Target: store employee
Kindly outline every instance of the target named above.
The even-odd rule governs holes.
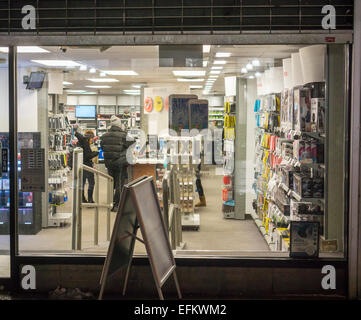
[[[80,134],[78,125],[74,125],[73,128],[75,132],[75,136],[77,137],[79,146],[83,149],[83,164],[90,167],[93,167],[93,163],[92,159],[99,155],[99,151],[92,151],[90,146],[93,142],[94,138],[94,133],[90,130],[86,130],[84,135]],[[83,177],[82,200],[83,203],[94,203],[93,196],[94,186],[95,184],[94,173],[84,170],[83,171]],[[85,192],[84,187],[87,180],[88,180],[88,199],[85,198]]]

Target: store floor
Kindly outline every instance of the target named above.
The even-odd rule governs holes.
[[[214,174],[215,167],[212,167],[202,173],[202,182],[206,197],[207,203],[207,207],[195,209],[200,216],[200,227],[198,231],[183,231],[183,241],[186,245],[185,250],[219,250],[242,251],[269,251],[267,244],[260,233],[252,219],[240,220],[224,219],[221,210],[222,205],[221,196],[222,176]],[[71,250],[71,233],[72,229],[70,225],[59,228],[49,228],[43,229],[36,235],[21,235],[19,238],[19,247],[21,251],[61,251],[65,252]],[[100,210],[99,219],[99,245],[94,246],[93,242],[94,220],[94,209],[84,209],[83,218],[82,245],[82,252],[105,254],[108,246],[106,239],[106,210]],[[0,236],[0,250],[9,249],[9,236]],[[138,241],[135,248],[135,253],[145,253],[145,247]],[[61,211],[71,210],[71,198],[68,203],[69,208],[65,207]],[[111,224],[114,224],[115,213],[111,213]],[[198,193],[196,196],[198,202]]]

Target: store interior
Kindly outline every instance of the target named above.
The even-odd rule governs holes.
[[[128,167],[127,182],[141,173],[153,173],[162,208],[162,180],[168,170],[174,170],[180,185],[179,197],[181,221],[181,238],[174,249],[179,254],[207,254],[268,256],[273,254],[289,256],[290,221],[319,222],[320,253],[339,254],[343,251],[339,234],[332,234],[333,224],[338,230],[343,228],[343,214],[334,222],[327,214],[328,171],[326,157],[327,125],[325,94],[327,46],[275,45],[201,45],[194,46],[27,47],[18,47],[18,129],[19,161],[19,250],[21,254],[42,253],[106,254],[108,247],[109,219],[111,229],[117,213],[104,208],[99,208],[98,241],[94,245],[95,209],[90,206],[82,207],[81,250],[73,248],[73,232],[74,198],[78,193],[74,189],[74,151],[77,146],[74,125],[78,126],[81,133],[92,130],[96,138],[91,148],[101,153],[93,160],[95,169],[108,174],[100,144],[103,135],[109,128],[110,118],[116,114],[134,144],[132,154],[135,162]],[[3,171],[1,179],[0,228],[0,253],[9,254],[9,174]],[[39,167],[38,180],[34,170],[32,183],[43,191],[30,192],[25,180],[20,155],[21,149],[44,149],[43,168]],[[0,121],[2,149],[7,147],[8,133],[7,63],[0,67],[0,76],[4,84],[0,90],[2,100]],[[205,143],[198,135],[182,139],[183,134],[191,129],[211,129],[214,137],[218,134],[218,148]],[[171,162],[179,155],[171,147],[183,139],[189,141],[187,148],[192,152],[183,154],[188,159],[183,163]],[[102,202],[108,198],[107,180],[101,176],[94,187]],[[192,158],[197,145],[203,150],[200,175]],[[200,176],[207,206],[196,207],[199,200],[197,180]],[[7,61],[7,48],[0,48],[0,61]],[[143,244],[138,243],[134,253],[146,253]],[[140,131],[144,132],[146,144],[142,147]],[[327,246],[322,246],[322,241],[329,241]],[[339,245],[331,246],[334,239]]]

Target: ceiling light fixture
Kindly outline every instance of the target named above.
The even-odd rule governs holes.
[[[190,85],[190,89],[200,89],[204,86],[199,85]]]
[[[87,91],[85,90],[79,90],[65,89],[67,93],[72,93],[76,94],[79,93],[83,93]]]
[[[225,67],[221,66],[213,66],[212,65],[211,70],[221,70]]]
[[[261,75],[261,73],[260,72],[256,72],[255,75],[256,77],[260,77]]]
[[[109,75],[120,76],[136,76],[139,74],[132,70],[101,70],[104,72]]]
[[[222,72],[218,70],[212,70],[211,69],[210,74],[219,74]]]
[[[89,73],[96,73],[96,69],[94,68],[90,68]]]
[[[253,69],[253,65],[250,63],[249,62],[246,66],[247,70],[252,70]]]
[[[248,77],[248,79],[252,79],[256,78],[252,75]]]
[[[231,53],[225,52],[217,52],[216,55],[217,59],[219,56],[219,58],[230,57],[231,55]]]
[[[207,67],[208,63],[208,61],[203,61],[203,67]]]
[[[100,73],[100,77],[105,77],[106,75],[106,73],[102,72]]]
[[[17,48],[17,52],[20,53],[49,53],[49,51],[44,49],[37,46],[18,46]],[[8,47],[0,47],[0,52],[4,53],[8,53],[9,49]]]
[[[241,73],[245,74],[249,71],[246,70],[248,69],[243,67],[241,70]]]
[[[203,76],[206,74],[206,71],[202,70],[201,71],[187,70],[181,71],[175,70],[173,72],[174,76],[188,77],[192,77]]]
[[[63,81],[63,85],[72,85],[73,83],[67,81]]]
[[[203,45],[203,53],[209,53],[211,48],[211,45]]]
[[[98,83],[103,82],[109,82],[107,83],[114,82],[119,82],[119,80],[112,78],[90,78],[92,79],[87,79],[87,80]]]
[[[227,61],[223,60],[215,60],[213,63],[213,64],[218,65],[220,64],[223,65],[227,63]]]
[[[81,65],[79,69],[81,71],[86,71],[87,70],[87,66],[85,65]]]
[[[190,79],[184,78],[177,78],[177,81],[180,82],[202,82],[205,80],[202,78],[188,78]]]
[[[253,66],[257,66],[256,67],[260,66],[260,61],[258,59],[254,59],[252,62]]]
[[[47,66],[52,67],[75,67],[80,66],[80,64],[74,61],[70,60],[30,60],[33,62]]]
[[[100,85],[98,86],[85,86],[88,88],[100,89],[104,89],[111,88],[111,86],[103,85],[105,86]]]

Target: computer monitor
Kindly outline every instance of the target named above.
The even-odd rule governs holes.
[[[77,105],[75,111],[76,118],[81,118],[92,119],[96,117],[96,106],[94,105]]]
[[[27,89],[40,89],[42,88],[45,77],[45,72],[31,72],[29,79],[29,81],[27,84]]]

